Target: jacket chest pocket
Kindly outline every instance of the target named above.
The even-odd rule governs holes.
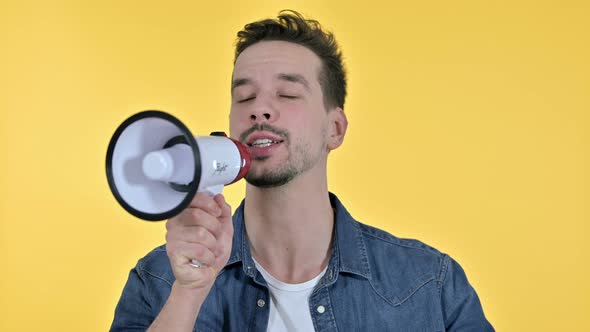
[[[396,288],[392,287],[385,288],[381,285],[373,285],[375,290],[390,306],[386,312],[387,320],[391,325],[390,331],[429,331],[444,332],[444,327],[439,290],[434,275],[427,274],[414,279],[403,287]]]

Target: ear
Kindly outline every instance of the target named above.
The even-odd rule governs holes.
[[[348,125],[348,121],[345,113],[342,108],[337,107],[329,111],[328,116],[328,131],[327,144],[328,150],[333,150],[339,147],[343,143],[344,137],[346,133]]]

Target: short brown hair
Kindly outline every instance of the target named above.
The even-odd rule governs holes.
[[[240,54],[248,47],[260,41],[288,41],[306,47],[312,51],[320,58],[322,65],[318,78],[324,97],[324,104],[327,109],[337,107],[344,108],[346,93],[346,74],[342,59],[342,55],[333,34],[328,31],[324,31],[318,21],[304,18],[300,13],[292,10],[282,10],[276,19],[265,19],[247,24],[237,35],[234,64]]]

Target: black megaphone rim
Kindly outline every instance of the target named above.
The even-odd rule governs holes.
[[[199,186],[201,171],[200,153],[197,142],[189,129],[180,120],[168,113],[156,110],[146,110],[133,115],[124,121],[117,129],[109,142],[106,159],[106,173],[109,186],[111,191],[120,205],[129,213],[141,219],[148,221],[161,221],[176,216],[190,204],[197,192]],[[172,209],[161,213],[147,213],[136,209],[126,202],[121,195],[116,186],[113,175],[112,166],[112,160],[115,148],[121,135],[128,126],[144,118],[159,118],[170,122],[179,128],[189,144],[193,153],[195,165],[193,180],[188,186],[186,195],[182,202]]]

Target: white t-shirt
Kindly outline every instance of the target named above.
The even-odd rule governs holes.
[[[312,321],[310,312],[308,299],[314,288],[326,271],[327,267],[317,276],[310,280],[302,283],[292,284],[282,282],[275,278],[266,271],[254,260],[255,265],[266,281],[269,287],[271,301],[270,306],[270,313],[267,331],[277,332],[314,331],[314,327]]]

